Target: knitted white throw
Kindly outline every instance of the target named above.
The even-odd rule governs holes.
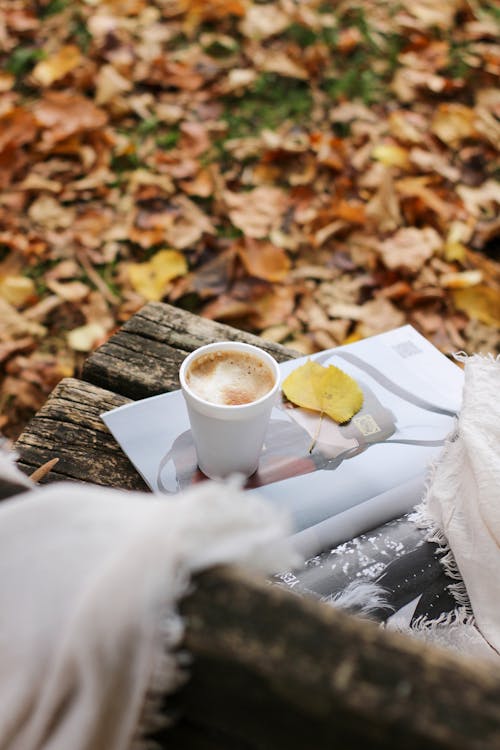
[[[457,581],[453,588],[458,604],[461,605],[462,631],[456,622],[453,627],[436,634],[436,639],[453,646],[453,642],[460,643],[465,654],[474,641],[474,648],[481,646],[486,655],[494,656],[500,654],[500,600],[498,594],[498,584],[500,568],[500,357],[474,355],[470,357],[456,355],[465,362],[463,402],[455,434],[451,436],[434,469],[425,498],[417,513],[417,521],[429,529],[429,540],[438,543],[447,554],[443,560],[446,572]],[[427,640],[432,640],[432,628],[427,626],[423,629]],[[465,616],[471,609],[472,617]]]
[[[287,537],[289,533],[285,519],[265,503],[230,486],[206,482],[172,499],[65,483],[27,492],[0,504],[0,750],[127,750],[141,746],[141,731],[150,729],[155,695],[174,691],[184,674],[174,651],[182,636],[183,624],[177,613],[177,601],[187,591],[192,573],[216,564],[234,562],[266,574],[288,569],[295,562]]]

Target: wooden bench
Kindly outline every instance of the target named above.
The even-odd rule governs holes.
[[[205,572],[197,578],[193,592],[181,603],[186,625],[184,647],[194,656],[190,680],[182,691],[165,705],[165,712],[178,711],[179,721],[158,738],[169,748],[201,750],[376,748],[500,748],[500,677],[492,667],[475,664],[347,614],[310,597],[299,596],[279,586],[246,575],[234,567]],[[297,353],[224,325],[215,323],[158,302],[146,305],[85,362],[81,378],[63,379],[16,443],[20,468],[27,473],[56,456],[60,461],[44,481],[71,480],[133,490],[147,490],[145,484],[107,430],[99,414],[127,402],[178,388],[178,367],[186,354],[201,345],[217,339],[243,340],[261,346],[283,362]],[[418,534],[405,517],[394,522],[400,534]]]

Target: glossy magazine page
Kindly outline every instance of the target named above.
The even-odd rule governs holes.
[[[291,514],[297,547],[308,558],[407,512],[421,499],[428,469],[452,429],[460,405],[463,378],[461,369],[442,354],[409,325],[310,357],[324,365],[333,364],[356,379],[364,394],[363,407],[346,425],[338,425],[329,418],[292,405],[281,398],[273,411],[257,472],[246,482],[247,491],[258,493]],[[206,480],[199,470],[182,393],[177,391],[133,403],[103,414],[102,418],[122,448],[153,491],[169,496],[194,483]],[[279,365],[283,378],[309,358],[305,357]]]

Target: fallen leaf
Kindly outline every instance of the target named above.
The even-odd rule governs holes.
[[[150,301],[159,301],[165,295],[168,283],[174,279],[187,273],[188,269],[187,261],[183,255],[175,250],[165,249],[157,252],[149,261],[142,263],[130,263],[127,268],[130,282],[135,291],[139,292],[144,298]]]
[[[59,142],[66,139],[75,134],[104,127],[108,119],[106,113],[86,97],[61,91],[48,91],[44,98],[34,104],[33,112],[37,122],[44,130],[41,143],[46,150],[50,150]]]
[[[472,216],[478,217],[483,216],[484,218],[498,215],[498,206],[500,203],[500,184],[492,179],[488,179],[479,187],[470,187],[462,185],[457,186],[457,192],[461,198],[465,207]]]
[[[414,273],[418,272],[429,258],[442,247],[443,242],[437,231],[431,227],[420,229],[413,227],[405,227],[400,229],[391,237],[378,243],[378,250],[386,267],[390,269],[405,268]]]
[[[25,276],[7,276],[3,278],[0,277],[0,296],[13,306],[17,308],[21,307],[32,298],[34,298],[36,293],[35,285],[32,279]]]
[[[69,345],[73,350],[83,352],[89,352],[99,343],[104,340],[107,332],[105,328],[100,323],[92,322],[76,328],[67,333],[67,340]]]
[[[366,214],[378,227],[381,232],[390,232],[395,230],[402,225],[403,220],[400,208],[399,199],[395,189],[394,181],[390,170],[386,169],[379,187],[366,206]]]
[[[265,39],[282,32],[289,26],[290,21],[289,16],[274,5],[251,5],[239,25],[240,30],[243,35],[251,39],[258,40]]]
[[[471,320],[478,320],[487,325],[500,328],[500,289],[482,284],[463,289],[457,289],[453,291],[453,299],[457,308],[465,312]]]
[[[43,86],[49,86],[56,81],[62,78],[80,64],[83,58],[80,49],[74,45],[64,45],[58,52],[43,60],[37,63],[32,72],[33,77],[35,81]]]
[[[47,283],[48,288],[63,300],[71,302],[80,302],[88,296],[90,289],[88,285],[78,281],[73,281],[62,283],[55,280],[48,280]]]
[[[468,271],[443,274],[441,278],[441,284],[444,288],[457,289],[463,289],[476,286],[483,281],[483,274],[481,270],[476,269]]]
[[[309,359],[305,364],[292,371],[282,383],[282,389],[287,399],[299,406],[328,415],[332,419],[341,424],[347,422],[361,409],[363,402],[363,393],[355,380],[338,368],[332,365],[325,367]]]
[[[213,224],[204,212],[192,201],[187,196],[179,195],[173,203],[177,210],[173,222],[166,227],[165,232],[165,238],[169,244],[178,249],[184,249],[195,243],[205,234],[215,234],[215,229]]]
[[[35,138],[37,130],[35,119],[31,113],[20,107],[16,107],[0,118],[0,152],[8,148],[17,148],[31,141]]]
[[[270,242],[254,240],[248,237],[247,240],[238,246],[238,253],[248,273],[253,276],[272,282],[278,282],[286,278],[289,272],[291,264],[290,260],[286,252],[281,248],[274,245]]]
[[[258,55],[255,62],[259,69],[266,72],[273,73],[286,77],[294,78],[302,80],[307,80],[309,75],[307,70],[283,51],[276,50],[272,52],[267,52],[262,55]]]
[[[380,162],[386,166],[392,166],[404,169],[408,169],[410,165],[409,155],[408,150],[400,146],[393,144],[379,144],[372,150],[372,158]]]
[[[453,148],[458,147],[462,140],[476,136],[475,119],[475,114],[473,109],[458,103],[444,103],[439,105],[436,113],[433,118],[431,125],[431,130],[440,140]]]
[[[98,72],[96,78],[96,86],[95,101],[98,106],[104,105],[116,98],[116,97],[129,91],[133,88],[133,83],[127,78],[119,73],[117,69],[112,65],[108,64],[101,67]]]
[[[282,216],[287,206],[286,195],[283,190],[275,187],[262,186],[247,192],[237,193],[227,190],[222,193],[228,207],[228,214],[233,224],[244,232],[248,237],[257,238],[265,238],[272,229],[280,226]]]

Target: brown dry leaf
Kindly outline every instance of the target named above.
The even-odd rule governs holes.
[[[332,365],[325,367],[309,359],[305,364],[298,367],[287,376],[282,384],[282,390],[288,400],[299,406],[328,415],[332,419],[341,424],[347,422],[361,409],[363,402],[363,393],[355,380],[338,368]]]
[[[304,80],[309,79],[309,73],[304,67],[295,61],[283,51],[277,50],[257,55],[255,61],[256,66],[262,71],[271,73],[275,73],[282,76]]]
[[[288,275],[291,265],[290,259],[285,251],[270,242],[254,240],[248,237],[245,242],[238,245],[238,253],[248,273],[253,276],[263,279],[270,282],[279,282],[284,280]]]
[[[248,9],[243,19],[240,23],[239,28],[242,34],[250,39],[259,40],[266,39],[283,31],[290,25],[290,16],[274,5],[251,5]]]
[[[463,4],[461,0],[445,0],[445,2],[436,2],[436,0],[403,0],[402,7],[412,16],[418,21],[418,28],[422,29],[436,27],[445,29],[449,29],[453,24],[454,16],[461,8]]]
[[[245,193],[236,193],[226,190],[222,193],[228,207],[228,214],[233,224],[244,232],[249,238],[265,238],[273,228],[279,228],[282,216],[287,206],[286,194],[281,189],[274,187],[261,186]]]
[[[108,102],[112,102],[118,96],[132,90],[133,86],[133,82],[129,79],[119,73],[117,69],[112,65],[108,64],[101,67],[98,72],[96,78],[96,88],[95,101],[98,106],[106,105]]]
[[[0,341],[0,364],[16,353],[26,351],[33,348],[35,345],[35,340],[31,337],[25,337],[10,341]]]
[[[82,55],[80,49],[75,45],[69,45],[62,46],[58,52],[43,60],[37,63],[32,72],[35,81],[45,87],[49,86],[60,79],[73,70],[82,62]]]
[[[258,330],[286,322],[293,313],[296,293],[294,287],[275,284],[269,291],[256,299],[251,304],[251,322]]]
[[[390,170],[386,169],[379,187],[377,191],[370,200],[366,206],[366,213],[367,217],[371,218],[378,227],[380,231],[384,233],[393,231],[403,224],[403,220],[393,178]]]
[[[396,186],[398,193],[405,198],[417,198],[427,207],[436,213],[442,219],[448,223],[454,212],[453,205],[448,201],[441,199],[436,192],[426,185],[430,180],[426,177],[406,177],[397,181]]]
[[[235,320],[244,319],[253,313],[253,304],[249,301],[239,300],[228,294],[221,294],[213,301],[204,306],[202,313],[204,317],[214,320]]]
[[[186,196],[180,195],[175,199],[174,204],[177,210],[172,223],[166,226],[165,233],[165,238],[169,244],[178,249],[184,249],[196,243],[205,233],[210,234],[215,234],[215,229],[213,224],[204,212],[192,201]]]
[[[179,185],[185,193],[191,196],[195,196],[207,198],[213,194],[214,190],[214,182],[212,172],[208,169],[202,167],[193,179],[180,181]]]
[[[500,204],[500,184],[490,178],[480,186],[476,188],[463,185],[457,186],[457,192],[463,202],[465,207],[470,214],[475,217],[491,218],[498,215],[498,207]]]
[[[243,0],[179,0],[178,5],[180,10],[186,13],[186,17],[185,26],[191,31],[195,29],[198,24],[204,21],[213,21],[226,18],[232,15],[237,16],[244,16],[246,9],[246,2]]]
[[[33,112],[37,122],[44,130],[42,137],[42,145],[46,150],[50,150],[58,143],[76,134],[104,127],[108,119],[105,112],[88,99],[80,95],[59,91],[51,91],[45,94],[44,98],[34,104]]]
[[[46,328],[43,326],[31,321],[21,314],[6,300],[0,297],[0,338],[10,338],[23,337],[27,335],[39,338],[43,338],[47,332]]]
[[[8,112],[0,118],[0,152],[9,149],[15,149],[34,140],[37,132],[36,122],[32,114],[26,110],[20,107],[16,107]]]
[[[388,123],[392,135],[399,140],[413,144],[421,144],[425,141],[425,136],[428,126],[426,119],[422,115],[404,110],[399,110],[389,114]]]
[[[78,281],[73,281],[62,283],[54,279],[46,281],[49,289],[62,299],[69,302],[80,302],[88,296],[90,289],[88,285]]]
[[[475,286],[463,289],[457,289],[453,291],[453,299],[457,308],[465,312],[471,320],[478,320],[487,325],[500,328],[500,288],[488,286],[481,284]]]
[[[150,301],[159,301],[166,293],[168,284],[174,279],[187,273],[188,269],[187,261],[183,255],[175,250],[165,249],[157,252],[149,261],[142,263],[130,263],[127,268],[131,286],[146,299]]]
[[[92,322],[76,328],[67,333],[67,340],[70,347],[75,351],[86,352],[90,351],[105,340],[107,332],[104,326],[97,322]]]
[[[470,270],[471,271],[445,273],[441,278],[441,286],[445,288],[456,289],[463,289],[478,285],[483,281],[483,275],[482,271],[478,269]]]
[[[432,120],[431,127],[432,132],[436,134],[440,140],[453,148],[459,147],[462,140],[474,137],[477,133],[475,126],[476,115],[473,109],[457,103],[444,103],[440,104]]]
[[[386,267],[392,269],[405,268],[414,273],[418,272],[422,267],[443,244],[442,239],[435,229],[428,227],[421,229],[413,227],[400,228],[392,237],[378,243],[378,250]]]
[[[205,299],[216,296],[222,295],[229,287],[234,275],[234,266],[235,256],[233,248],[230,248],[217,255],[217,256],[198,267],[195,272],[188,274],[177,281],[172,292],[168,295],[171,302],[178,299],[183,295],[189,293],[196,293],[200,298]]]
[[[411,164],[423,172],[436,172],[452,182],[457,182],[460,177],[460,170],[450,162],[448,154],[441,154],[434,151],[426,150],[419,148],[412,148],[409,153],[409,157]]]
[[[406,321],[404,313],[388,300],[380,295],[361,306],[361,313],[360,318],[355,330],[357,337],[363,338],[385,332],[403,325]]]

